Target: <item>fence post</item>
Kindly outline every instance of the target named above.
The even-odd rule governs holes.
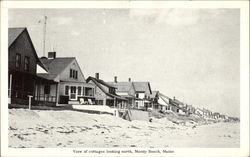
[[[31,99],[33,96],[32,95],[28,95],[29,99],[29,111],[31,108]]]

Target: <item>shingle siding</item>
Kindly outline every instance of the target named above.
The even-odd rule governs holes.
[[[37,62],[36,60],[36,56],[35,56],[33,51],[34,51],[31,45],[33,43],[30,43],[29,38],[27,32],[28,31],[24,31],[11,45],[9,48],[9,54],[8,52],[9,62],[9,69],[12,70],[16,70],[22,72],[28,72],[24,70],[24,60],[25,56],[29,57],[30,58],[29,69],[28,73],[34,74],[35,76],[36,72],[36,66]],[[17,53],[21,54],[21,64],[20,69],[16,68],[16,64],[15,66],[16,60],[16,55]]]

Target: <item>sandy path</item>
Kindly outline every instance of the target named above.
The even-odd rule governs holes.
[[[91,147],[149,147],[153,148],[160,147],[239,147],[240,143],[240,128],[239,123],[219,123],[194,127],[178,125],[171,122],[165,118],[161,119],[153,119],[152,123],[144,121],[134,121],[130,122],[110,115],[102,115],[90,114],[73,111],[31,111],[23,109],[9,109],[9,146],[12,147]]]

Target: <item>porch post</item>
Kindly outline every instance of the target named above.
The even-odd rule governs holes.
[[[104,100],[103,105],[106,106],[106,98],[102,99]]]
[[[82,94],[84,96],[86,96],[85,91],[85,87],[83,85],[83,87],[82,91],[83,89]]]
[[[56,87],[56,95],[55,102],[56,100],[56,105],[58,105],[58,86],[59,84],[57,82]]]
[[[33,80],[33,91],[32,91],[33,100],[35,100],[36,80]],[[36,79],[36,78],[35,78]],[[35,102],[35,101],[34,101]]]
[[[11,105],[11,99],[12,85],[12,74],[10,74],[10,78],[8,79],[10,79],[9,92],[9,102]]]
[[[41,84],[38,84],[38,89],[37,93],[38,95],[37,94],[38,98],[38,101],[40,101],[40,96]]]

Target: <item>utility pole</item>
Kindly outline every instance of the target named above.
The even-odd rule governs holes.
[[[45,52],[46,44],[45,46],[46,42],[46,27],[47,21],[47,17],[45,14],[44,18],[44,22],[43,35],[43,56],[45,56]]]

